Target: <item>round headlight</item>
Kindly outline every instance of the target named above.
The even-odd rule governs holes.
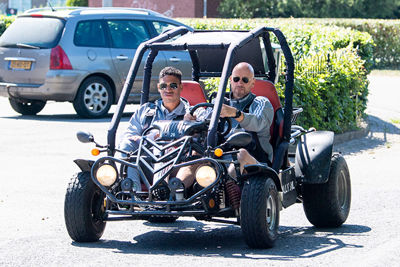
[[[116,180],[117,176],[117,172],[115,168],[112,166],[108,164],[105,164],[98,168],[98,169],[96,173],[96,177],[100,184],[104,186],[109,186],[113,184]]]
[[[207,166],[202,166],[198,168],[196,172],[196,180],[200,186],[201,185],[202,187],[206,187],[212,184],[216,179],[217,175],[216,176],[216,172],[213,167]]]

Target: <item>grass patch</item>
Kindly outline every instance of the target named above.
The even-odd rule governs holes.
[[[395,76],[400,77],[400,70],[372,70],[370,74],[372,76]]]
[[[400,124],[400,119],[390,119],[390,122],[396,124]]]

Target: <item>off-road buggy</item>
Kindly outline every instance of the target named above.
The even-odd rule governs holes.
[[[182,216],[190,216],[200,220],[237,224],[241,227],[245,240],[250,247],[263,248],[272,247],[278,235],[279,212],[295,203],[302,203],[308,220],[317,227],[338,227],[344,223],[349,213],[351,195],[349,171],[344,158],[338,154],[333,154],[333,132],[308,130],[293,124],[302,109],[292,107],[294,76],[294,61],[285,37],[279,29],[262,27],[251,31],[199,31],[191,32],[184,28],[178,28],[141,44],[136,53],[108,133],[108,144],[104,146],[97,144],[91,134],[83,132],[76,134],[81,142],[94,142],[98,152],[108,154],[95,161],[79,159],[75,160],[81,171],[72,178],[66,193],[64,214],[67,229],[71,238],[78,242],[95,242],[102,236],[107,221],[126,220],[148,220],[152,222],[172,222]],[[136,151],[120,151],[116,146],[116,133],[131,89],[144,55],[148,55],[144,65],[145,72],[141,100],[142,104],[148,102],[150,78],[152,74],[152,64],[160,50],[183,50],[189,52],[193,63],[192,81],[185,81],[182,95],[194,106],[192,112],[199,107],[213,108],[211,118],[203,121],[157,121],[143,133],[139,147]],[[229,119],[220,119],[220,112],[233,66],[243,60],[253,65],[257,80],[252,93],[268,97],[274,108],[274,119],[271,129],[271,142],[274,151],[272,164],[247,165],[242,175],[238,169],[237,151],[251,142],[252,134],[243,132],[227,136],[230,126]],[[285,77],[284,107],[282,107],[274,84],[277,73],[276,68],[279,60],[270,41],[273,34],[279,42],[285,61]],[[179,168],[191,165],[197,165],[196,180],[192,187],[185,190],[174,175]],[[213,102],[207,99],[198,81],[210,77],[220,77],[219,88]],[[135,190],[132,179],[127,176],[128,167],[136,169],[140,175],[141,189]],[[226,170],[231,163],[236,167],[236,177],[231,177]],[[155,141],[146,134],[155,129],[160,133]]]

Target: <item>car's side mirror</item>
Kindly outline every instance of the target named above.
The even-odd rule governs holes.
[[[250,144],[252,140],[252,136],[250,133],[246,132],[239,132],[232,135],[227,139],[225,143],[231,146],[239,146],[244,147]]]
[[[94,142],[94,138],[92,134],[88,132],[79,131],[76,135],[79,141],[83,143],[87,143]]]

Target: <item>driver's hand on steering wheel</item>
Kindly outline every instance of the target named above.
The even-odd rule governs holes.
[[[136,141],[135,142],[140,140],[141,136],[137,135],[132,135],[131,137],[130,135],[128,139],[132,141]]]
[[[226,117],[230,118],[229,117],[233,118],[238,121],[239,122],[241,122],[243,119],[244,118],[243,113],[237,118],[234,118],[236,115],[237,109],[234,107],[224,104],[223,103],[220,115],[220,117],[224,118]]]
[[[184,116],[184,120],[196,120],[196,115],[193,115],[193,117],[190,113],[186,113]]]

